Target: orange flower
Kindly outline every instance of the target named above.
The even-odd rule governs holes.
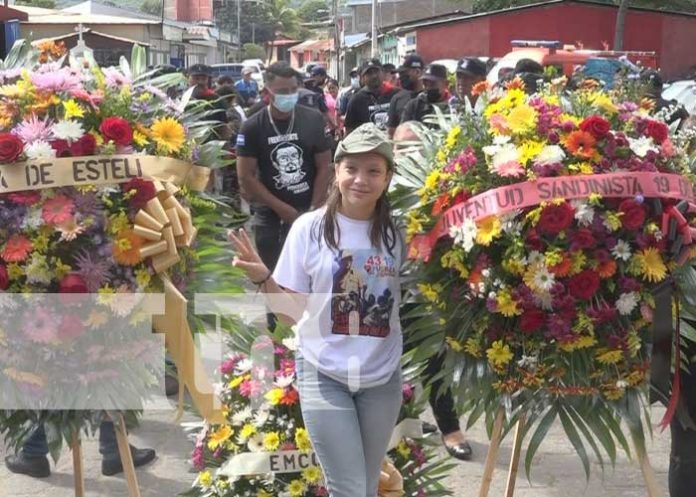
[[[478,286],[479,283],[483,281],[482,273],[480,269],[476,269],[471,272],[471,273],[468,279],[468,283],[471,284]]]
[[[293,388],[289,388],[285,390],[283,397],[282,397],[279,404],[286,405],[293,405],[297,403],[299,399],[299,396],[297,390]]]
[[[600,278],[605,279],[611,278],[616,272],[617,268],[617,264],[614,260],[610,260],[597,266],[597,273],[599,274]]]
[[[553,266],[549,267],[549,271],[553,273],[556,277],[564,277],[569,275],[572,268],[572,262],[571,258],[566,255],[564,255],[563,259],[560,263]]]
[[[644,110],[651,111],[655,109],[656,103],[654,100],[647,98],[643,98],[640,103],[640,108]]]
[[[446,193],[439,196],[436,200],[433,206],[432,211],[432,216],[437,216],[441,214],[445,208],[449,206],[450,200],[449,194]]]
[[[119,233],[113,243],[113,247],[112,251],[115,260],[120,264],[128,266],[133,266],[139,263],[142,259],[139,252],[142,245],[142,239],[136,235],[130,230],[126,230]]]
[[[516,89],[525,90],[525,84],[523,80],[519,77],[515,77],[515,78],[505,84],[505,88],[508,90]]]
[[[20,262],[24,261],[33,248],[32,242],[26,237],[19,234],[15,234],[10,237],[0,255],[5,262]]]
[[[475,84],[472,88],[471,93],[474,96],[478,96],[487,91],[491,88],[486,80],[480,82]]]
[[[589,133],[584,131],[574,131],[568,135],[564,143],[569,152],[573,155],[587,159],[591,158],[595,155],[596,151],[594,147],[596,143],[596,139]]]

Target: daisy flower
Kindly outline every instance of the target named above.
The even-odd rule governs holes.
[[[85,228],[77,223],[74,217],[72,217],[64,222],[56,225],[56,229],[61,233],[60,241],[73,241],[79,235],[84,232]]]
[[[74,204],[72,200],[64,195],[58,195],[44,202],[42,213],[43,220],[48,224],[58,224],[65,223],[73,217],[74,209]]]
[[[617,259],[623,260],[624,261],[628,261],[631,257],[631,250],[629,244],[623,240],[619,240],[611,251],[613,256]]]
[[[50,343],[57,339],[57,317],[49,312],[44,308],[38,307],[25,314],[23,321],[24,322],[23,333],[32,341],[38,343]]]
[[[533,286],[537,289],[544,292],[548,292],[552,289],[555,282],[555,275],[549,271],[546,266],[541,265],[535,268],[533,278],[532,277]]]
[[[454,239],[454,243],[463,247],[466,252],[469,252],[473,247],[475,243],[478,229],[475,220],[468,218],[464,220],[461,226],[451,226],[449,235]]]
[[[5,262],[20,262],[24,261],[33,248],[32,242],[26,237],[20,234],[15,234],[10,237],[0,255]]]
[[[165,117],[155,121],[151,127],[152,138],[160,149],[166,153],[178,153],[185,142],[185,131],[182,125],[176,120],[170,117]]]
[[[261,433],[257,433],[250,438],[247,443],[247,446],[250,452],[260,452],[264,450],[264,437]]]
[[[574,216],[580,226],[590,226],[593,221],[595,212],[593,208],[586,202],[580,201],[572,201],[571,204],[575,210]]]
[[[638,301],[637,294],[634,292],[627,293],[623,293],[616,302],[616,307],[619,313],[623,315],[630,315],[633,310],[637,307]]]

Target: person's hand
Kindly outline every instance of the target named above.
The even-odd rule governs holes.
[[[299,214],[298,210],[293,207],[289,205],[285,204],[281,210],[277,212],[278,216],[285,222],[290,224],[294,222],[297,218]]]
[[[255,284],[259,284],[265,281],[271,273],[262,260],[252,245],[248,235],[242,228],[237,231],[231,230],[228,233],[228,237],[235,249],[237,253],[232,262],[233,266],[241,269],[245,271],[249,279]]]

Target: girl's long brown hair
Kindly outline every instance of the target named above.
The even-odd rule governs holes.
[[[394,251],[397,241],[397,231],[391,216],[391,209],[386,190],[377,201],[373,215],[370,233],[370,240],[373,247],[377,248],[384,247],[390,255],[394,257]],[[326,203],[326,211],[318,225],[318,230],[312,230],[312,239],[317,242],[322,237],[328,247],[334,250],[339,250],[340,230],[336,220],[342,196],[338,187],[335,182],[331,187]],[[392,167],[388,166],[388,173],[392,172]]]

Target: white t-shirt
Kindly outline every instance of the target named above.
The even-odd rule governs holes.
[[[273,277],[280,286],[299,293],[308,294],[307,307],[298,324],[299,349],[303,357],[324,374],[340,382],[361,387],[369,387],[386,383],[399,366],[402,352],[402,338],[399,318],[400,296],[399,274],[403,250],[399,235],[392,257],[386,249],[375,249],[369,240],[370,221],[359,221],[337,214],[337,225],[340,230],[339,251],[328,248],[319,227],[325,208],[301,215],[292,225],[274,272]]]

